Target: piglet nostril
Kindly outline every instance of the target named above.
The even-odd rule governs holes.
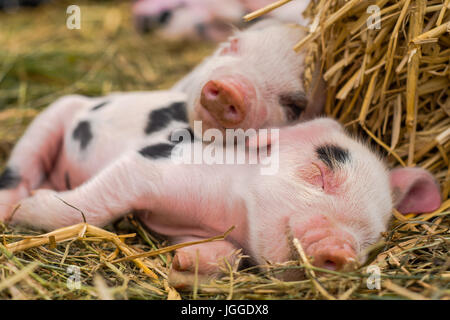
[[[204,88],[204,94],[208,97],[206,98],[212,99],[216,98],[220,93],[220,91],[218,87],[216,86],[214,82],[210,81]]]
[[[339,269],[339,268],[336,262],[328,259],[329,260],[324,261],[323,265],[321,266],[325,269],[332,270],[330,271],[335,271]]]
[[[232,123],[239,123],[243,120],[243,116],[241,112],[233,105],[228,105],[230,106],[225,107],[223,111],[222,117],[223,119]]]
[[[330,254],[326,254],[321,256],[315,257],[318,259],[317,260],[314,264],[319,267],[325,269],[327,269],[333,271],[337,271],[342,269],[346,262],[344,256]]]
[[[349,270],[356,257],[356,254],[354,250],[348,246],[346,246],[341,242],[339,242],[343,240],[331,239],[316,243],[313,252],[309,252],[313,259],[313,264],[317,267],[333,271],[340,271]]]
[[[228,109],[229,114],[232,115],[236,115],[238,113],[235,107],[236,106],[230,105]]]

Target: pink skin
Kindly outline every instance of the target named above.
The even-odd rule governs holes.
[[[133,210],[150,229],[167,236],[175,242],[211,237],[225,232],[232,226],[236,227],[226,240],[178,250],[175,256],[172,275],[179,285],[188,284],[192,279],[192,271],[199,249],[199,270],[207,278],[218,274],[225,256],[231,265],[236,261],[236,250],[241,249],[259,265],[267,261],[283,262],[297,257],[288,240],[293,236],[298,238],[317,266],[332,269],[342,269],[355,260],[365,262],[363,250],[379,239],[380,233],[385,231],[394,204],[390,192],[395,189],[397,207],[401,208],[409,204],[412,211],[433,210],[440,206],[439,190],[432,177],[420,169],[396,169],[391,176],[382,161],[367,148],[347,135],[336,121],[329,119],[319,119],[280,129],[280,141],[269,141],[273,155],[278,157],[280,165],[276,175],[260,175],[261,165],[205,165],[175,164],[169,159],[152,160],[141,155],[137,150],[165,141],[174,128],[186,128],[186,123],[175,121],[159,132],[149,136],[143,136],[149,112],[184,98],[171,92],[116,94],[96,99],[73,96],[58,101],[34,121],[14,150],[7,167],[16,169],[21,177],[20,185],[34,186],[27,190],[28,194],[44,185],[54,190],[38,190],[33,196],[23,199],[11,221],[49,230],[82,222],[81,213],[64,204],[61,199],[83,211],[88,223],[102,227]],[[326,165],[316,154],[316,147],[326,144],[338,145],[349,152],[349,161],[331,170],[326,170]],[[86,150],[79,150],[79,143],[71,138],[73,129],[79,121],[88,119],[92,125],[93,138]],[[63,191],[64,172],[83,181],[76,181],[74,190]],[[14,201],[27,195],[6,189],[0,192],[0,198],[8,197]],[[98,111],[91,111],[92,106],[106,100],[110,101],[108,105]],[[10,218],[11,210],[2,210],[2,219]],[[55,167],[44,167],[48,159],[52,163],[60,163]],[[49,185],[44,176],[54,177]],[[133,106],[133,112],[129,112],[124,106]],[[63,148],[53,148],[62,142]],[[48,126],[49,119],[53,119],[52,126]]]
[[[215,53],[206,59],[195,69],[173,87],[173,91],[182,91],[188,95],[189,117],[191,124],[196,120],[202,120],[204,129],[215,128],[224,131],[228,128],[240,128],[246,130],[250,128],[264,128],[281,126],[301,120],[311,119],[321,113],[324,105],[324,87],[321,80],[308,92],[304,89],[302,78],[304,70],[304,53],[295,53],[291,48],[306,34],[302,28],[270,20],[264,20],[241,32],[237,33],[219,46]],[[283,36],[283,41],[278,40]]]

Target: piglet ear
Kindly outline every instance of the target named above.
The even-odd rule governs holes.
[[[230,37],[228,41],[228,42],[225,43],[221,49],[219,54],[222,55],[228,55],[237,54],[239,51],[239,39],[236,37]]]
[[[390,181],[394,204],[395,208],[400,212],[404,214],[409,213],[422,213],[434,211],[440,207],[441,203],[441,199],[439,187],[437,182],[429,172],[421,168],[401,168],[392,170],[390,176]]]

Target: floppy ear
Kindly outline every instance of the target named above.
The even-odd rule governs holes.
[[[434,211],[440,207],[441,203],[441,198],[438,184],[434,177],[427,171],[421,168],[399,168],[391,171],[390,176],[390,181],[393,197],[394,207],[400,212],[404,214],[409,213],[422,213]]]
[[[225,43],[221,49],[219,53],[219,55],[230,55],[237,54],[239,51],[239,38],[235,36],[229,38],[228,42]]]

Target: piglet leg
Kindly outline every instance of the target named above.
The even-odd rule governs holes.
[[[52,190],[39,190],[32,197],[22,200],[19,208],[12,217],[12,223],[26,224],[46,230],[51,230],[83,222],[83,214],[87,223],[98,226],[104,226],[136,208],[139,200],[147,194],[156,192],[153,186],[158,183],[158,175],[153,173],[159,170],[149,161],[140,166],[139,161],[147,161],[135,153],[126,155],[109,166],[84,184],[75,189],[63,192],[56,192]]]
[[[177,250],[173,260],[172,267],[169,276],[169,280],[172,286],[181,289],[185,289],[190,287],[194,284],[195,278],[195,269],[198,268],[197,275],[198,283],[205,283],[216,277],[230,268],[228,266],[233,267],[238,258],[238,249],[228,241],[222,240],[182,248]],[[183,239],[183,242],[188,241],[199,240],[197,239]]]
[[[15,204],[22,199],[28,197],[31,191],[40,187],[45,181],[47,174],[51,171],[62,145],[65,127],[69,123],[73,116],[80,108],[86,104],[87,99],[80,96],[67,96],[60,99],[51,105],[34,120],[13,150],[4,172],[0,176],[0,220],[7,220]]]

